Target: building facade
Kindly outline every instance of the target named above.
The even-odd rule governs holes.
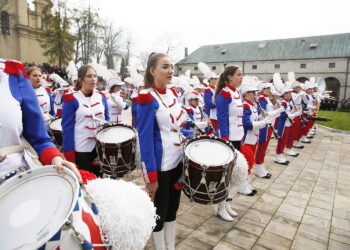
[[[198,62],[206,62],[212,70],[218,74],[222,72],[225,66],[236,65],[242,68],[244,74],[257,76],[261,80],[268,81],[272,81],[272,76],[275,72],[279,72],[284,80],[287,80],[287,75],[291,70],[295,73],[297,80],[304,82],[314,76],[317,80],[320,76],[326,80],[326,90],[333,90],[331,95],[341,100],[350,98],[350,33],[342,34],[274,40],[224,44],[203,46],[192,53],[176,64],[176,70],[177,74],[182,74],[189,69],[193,75],[201,76],[201,72],[198,69]]]
[[[37,0],[33,2],[35,7],[34,10],[29,9],[27,2],[27,0],[0,0],[0,58],[17,60],[22,62],[26,62],[40,64],[48,62],[48,58],[44,56],[44,50],[41,46],[39,40],[38,31],[42,30],[43,25],[42,20],[42,16],[45,5],[45,0]]]

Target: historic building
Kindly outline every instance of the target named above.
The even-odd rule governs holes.
[[[205,62],[218,74],[222,72],[225,66],[232,65],[236,65],[240,66],[245,74],[257,76],[260,80],[271,81],[273,73],[277,72],[281,73],[282,78],[287,79],[287,73],[291,71],[295,72],[296,77],[299,81],[303,82],[307,80],[312,76],[316,78],[323,77],[326,82],[327,90],[333,90],[332,95],[340,99],[340,100],[350,98],[350,74],[349,70],[350,54],[350,33],[308,37],[260,41],[210,45],[202,46],[189,55],[185,52],[185,58],[180,61],[176,64],[176,68],[177,74],[183,74],[186,70],[190,69],[193,75],[201,75],[197,64],[200,62]]]
[[[42,21],[42,15],[45,4],[45,0],[33,0],[34,10],[32,10],[28,7],[27,0],[0,0],[0,58],[17,60],[23,62],[34,62],[37,64],[48,62],[48,58],[43,55],[44,51],[39,42],[38,31],[42,29],[43,26]]]

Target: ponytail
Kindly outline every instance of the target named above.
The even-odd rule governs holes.
[[[214,97],[214,102],[216,102],[217,95],[218,95],[220,91],[224,88],[229,81],[227,76],[234,75],[236,71],[239,67],[237,66],[227,66],[224,70],[224,72],[220,74],[220,75],[217,86]]]

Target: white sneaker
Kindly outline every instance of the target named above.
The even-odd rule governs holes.
[[[225,221],[232,222],[233,220],[233,219],[230,215],[226,209],[226,200],[222,202],[215,206],[217,206],[217,211],[216,215],[220,218]]]
[[[286,148],[285,150],[285,154],[291,156],[296,157],[300,154],[296,152],[292,149]]]
[[[301,149],[305,147],[298,141],[294,141],[293,146],[294,148],[298,148]]]
[[[289,161],[288,161],[284,158],[283,154],[276,154],[276,158],[275,162],[279,164],[286,165],[288,165]]]
[[[226,210],[231,217],[235,217],[238,216],[238,213],[236,212],[230,207],[229,202],[225,201],[225,206]]]
[[[302,135],[301,142],[306,143],[311,143],[311,141],[310,140],[305,137],[307,136],[303,136]]]
[[[246,182],[242,184],[238,187],[238,193],[243,194],[249,196],[254,196],[256,192],[253,191],[253,189],[250,189],[249,184]]]

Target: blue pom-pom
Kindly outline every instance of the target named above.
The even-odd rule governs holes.
[[[97,203],[91,203],[91,207],[94,213],[94,214],[98,215],[99,214],[99,210],[96,204]]]
[[[88,241],[86,239],[82,245],[82,249],[85,250],[92,250],[93,249],[93,245]]]

